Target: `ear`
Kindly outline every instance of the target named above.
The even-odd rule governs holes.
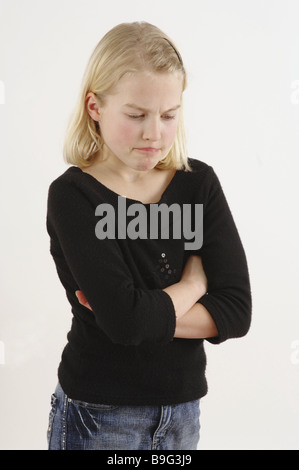
[[[95,93],[89,92],[86,97],[85,102],[87,111],[91,118],[95,121],[99,122],[100,118],[100,110],[99,105],[97,101]]]

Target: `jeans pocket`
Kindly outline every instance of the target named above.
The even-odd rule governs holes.
[[[116,405],[98,404],[86,402],[80,400],[76,400],[72,399],[69,398],[68,401],[76,406],[90,410],[107,411],[116,410],[114,409],[120,408],[118,407],[120,406]]]
[[[110,429],[117,418],[115,415],[118,415],[118,406],[85,402],[80,400],[68,398],[68,422],[73,424],[68,427],[68,445],[75,449],[77,448],[78,443],[80,443],[80,448],[91,449],[104,439],[105,431],[108,425]],[[80,436],[78,441],[78,435]]]
[[[51,397],[51,407],[49,415],[49,420],[47,432],[47,436],[48,444],[50,443],[54,419],[56,413],[57,405],[57,398],[55,394],[52,394]]]

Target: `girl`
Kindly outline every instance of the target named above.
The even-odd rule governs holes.
[[[199,436],[199,399],[206,394],[204,338],[216,345],[230,338],[244,336],[249,329],[251,314],[251,297],[246,259],[240,239],[220,184],[212,168],[203,162],[187,157],[183,130],[182,95],[186,85],[186,74],[181,56],[171,40],[159,29],[147,23],[120,24],[105,35],[92,54],[83,81],[80,97],[68,130],[65,146],[66,161],[72,165],[49,186],[47,227],[50,238],[50,250],[73,313],[72,324],[58,370],[58,384],[52,399],[48,433],[49,449],[170,450],[197,450]],[[178,216],[171,211],[175,208],[183,211],[184,226],[180,236],[164,233],[173,229]],[[186,220],[190,220],[194,235],[203,230],[201,246],[186,244],[191,227],[186,227]],[[154,228],[150,216],[157,207],[161,212],[161,226]],[[203,207],[203,226],[194,215],[193,209]],[[120,222],[126,216],[126,225]]]

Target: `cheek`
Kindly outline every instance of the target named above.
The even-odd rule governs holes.
[[[173,143],[174,140],[176,136],[178,125],[179,124],[175,123],[174,124],[168,127],[167,128],[165,131],[165,138],[169,144]]]
[[[133,125],[129,123],[123,122],[117,126],[116,138],[119,145],[127,144],[128,145],[135,143],[136,138],[138,135],[138,129]]]
[[[132,123],[125,121],[114,115],[109,115],[105,114],[100,125],[102,134],[105,142],[112,148],[131,147],[138,135],[138,131]]]

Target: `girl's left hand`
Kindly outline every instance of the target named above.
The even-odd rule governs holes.
[[[85,296],[82,291],[78,290],[75,293],[77,297],[80,304],[91,310],[92,310]]]

